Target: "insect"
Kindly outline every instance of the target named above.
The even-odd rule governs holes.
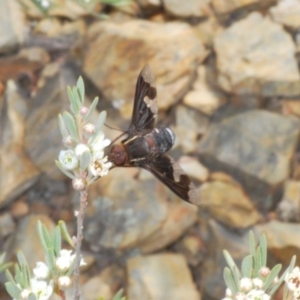
[[[157,128],[154,126],[158,110],[156,96],[155,79],[148,64],[141,71],[137,79],[131,123],[127,131],[121,135],[127,134],[127,138],[121,141],[121,143],[112,147],[108,156],[109,160],[117,167],[140,167],[149,171],[162,182],[171,190],[182,199],[193,204],[200,204],[200,200],[197,196],[195,186],[187,175],[175,161],[169,156],[165,154],[173,145],[175,141],[175,135],[170,128]]]

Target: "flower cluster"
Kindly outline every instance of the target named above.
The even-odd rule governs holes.
[[[73,180],[73,187],[77,190],[82,190],[100,177],[107,175],[108,172],[112,165],[104,154],[104,148],[110,145],[110,140],[106,139],[101,129],[105,121],[106,116],[106,112],[101,112],[95,125],[90,121],[99,100],[96,97],[89,108],[84,106],[84,88],[82,78],[78,79],[77,86],[72,89],[69,88],[68,92],[71,104],[71,108],[72,114],[65,112],[59,116],[59,123],[64,145],[67,149],[60,152],[58,161],[56,161],[57,166],[69,177]]]
[[[224,300],[233,300],[231,299],[238,300],[268,300],[272,297],[262,289],[264,283],[262,279],[258,278],[254,278],[252,279],[244,277],[240,279],[240,289],[239,287],[240,292],[239,292],[234,295],[233,295],[232,291],[228,288],[226,290],[226,294],[225,298],[222,299]],[[275,281],[279,279],[277,277]]]
[[[286,274],[285,279],[286,284],[289,291],[293,293],[293,299],[297,300],[300,299],[300,269],[299,267],[295,267],[291,272]]]

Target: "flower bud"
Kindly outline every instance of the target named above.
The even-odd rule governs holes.
[[[72,185],[74,189],[79,191],[83,190],[86,186],[86,181],[84,179],[80,178],[75,178],[74,180],[73,178]]]

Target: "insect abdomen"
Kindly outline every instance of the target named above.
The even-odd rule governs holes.
[[[175,140],[175,135],[171,129],[167,128],[155,128],[151,133],[147,135],[148,137],[149,138],[153,140],[153,147],[156,152],[160,153],[164,153],[171,149],[174,144]]]

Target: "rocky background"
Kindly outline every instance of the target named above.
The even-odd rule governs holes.
[[[90,99],[100,95],[99,111],[108,110],[107,124],[115,128],[127,130],[131,115],[135,82],[142,67],[149,62],[155,76],[158,90],[159,119],[158,125],[171,127],[177,135],[176,144],[170,153],[189,174],[199,189],[203,202],[199,208],[179,199],[150,174],[143,170],[116,168],[91,187],[84,229],[84,254],[87,265],[81,277],[84,300],[95,300],[101,295],[108,300],[122,287],[129,300],[222,299],[225,289],[222,275],[225,262],[221,251],[226,248],[239,263],[248,252],[248,232],[252,229],[257,237],[264,232],[268,237],[270,267],[279,262],[286,266],[294,253],[300,258],[300,166],[299,162],[300,104],[300,75],[299,71],[300,35],[300,0],[139,0],[120,7],[69,0],[53,0],[51,6],[40,9],[30,0],[1,0],[0,14],[0,252],[7,252],[9,260],[14,260],[16,252],[21,248],[32,267],[39,260],[43,260],[43,253],[37,237],[36,223],[39,219],[51,229],[60,218],[67,222],[71,234],[76,233],[73,212],[78,203],[78,195],[72,191],[70,183],[56,167],[54,162],[62,146],[56,115],[68,108],[66,85],[74,85],[79,75],[83,76]],[[8,299],[3,287],[5,276],[1,274],[0,299]],[[107,136],[112,140],[120,132],[105,128]]]

